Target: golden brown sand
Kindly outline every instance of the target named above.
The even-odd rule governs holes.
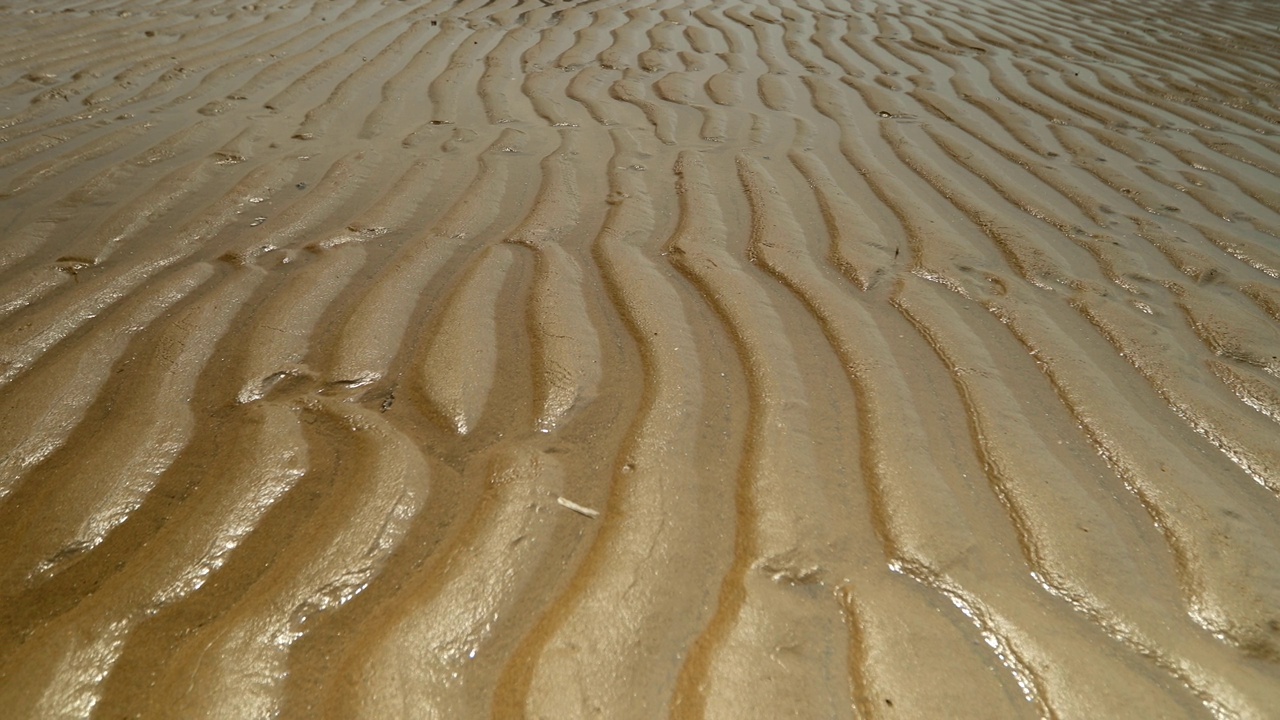
[[[1280,717],[1280,4],[1265,0],[475,0],[420,2],[357,0],[12,0],[0,5],[0,710],[4,717],[1059,718]]]

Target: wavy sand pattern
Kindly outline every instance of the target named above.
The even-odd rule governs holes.
[[[66,0],[0,5],[0,704],[8,717],[1054,717],[1276,717],[1280,694],[1280,5],[1264,0],[585,0],[261,0]]]

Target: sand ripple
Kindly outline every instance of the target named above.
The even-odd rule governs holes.
[[[1062,717],[1274,717],[1280,701],[1280,6],[1270,2],[923,0],[329,1],[14,2],[0,8],[0,704],[11,717]]]

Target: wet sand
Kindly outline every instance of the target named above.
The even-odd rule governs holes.
[[[1266,1],[976,0],[312,1],[91,0],[0,4],[0,706],[8,717],[575,718],[1276,717],[1280,692],[1280,6]]]

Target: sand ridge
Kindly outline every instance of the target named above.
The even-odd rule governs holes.
[[[1268,718],[1280,704],[1280,144],[1280,11],[1269,2],[838,0],[264,0],[51,1],[0,5],[0,705],[20,717],[1173,717]]]

